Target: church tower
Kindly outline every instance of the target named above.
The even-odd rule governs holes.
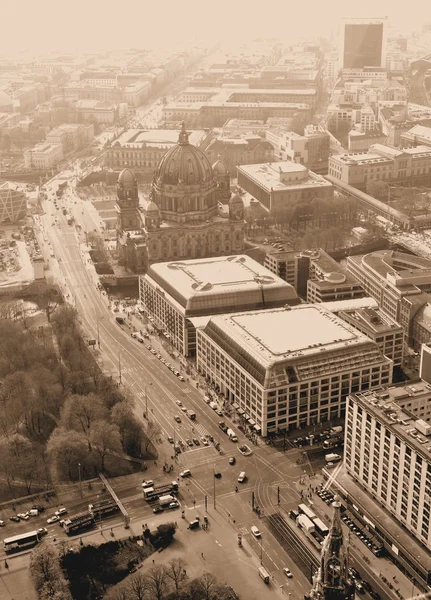
[[[117,202],[116,206],[117,214],[117,231],[120,232],[129,230],[136,231],[142,229],[142,223],[139,211],[139,207],[138,186],[136,178],[130,169],[126,168],[119,175],[117,183]]]
[[[348,551],[344,542],[340,514],[340,508],[341,504],[338,496],[335,496],[332,504],[334,511],[332,523],[329,533],[324,542],[322,547],[320,567],[315,577],[313,588],[305,600],[354,600],[355,596],[355,587],[348,574]]]

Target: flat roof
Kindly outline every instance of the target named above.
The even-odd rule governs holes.
[[[163,148],[169,148],[178,144],[178,140],[180,129],[128,129],[116,139],[112,146],[113,148],[118,143],[121,147],[130,148],[156,147]],[[189,132],[189,140],[192,145],[199,146],[208,134],[202,130],[193,130]]]
[[[325,180],[323,177],[312,172],[302,165],[291,161],[284,161],[275,163],[264,163],[238,166],[237,170],[252,179],[258,182],[260,186],[269,192],[275,191],[277,192],[297,188],[324,187],[331,188],[332,184]],[[296,180],[292,180],[284,182],[280,180],[280,173],[299,173],[300,179]],[[309,176],[303,177],[304,171]]]
[[[369,344],[370,340],[364,335],[319,304],[267,310],[253,311],[245,313],[215,316],[211,320],[227,337],[238,344],[249,354],[257,358],[259,362],[268,368],[277,362],[283,362],[290,358],[320,354],[322,350],[330,351],[337,350],[345,351],[348,346],[353,346],[364,343]]]
[[[182,308],[186,316],[200,316],[222,312],[231,312],[259,306],[263,303],[270,307],[300,302],[293,287],[247,255],[228,256],[152,264],[144,278],[149,284],[170,295]]]

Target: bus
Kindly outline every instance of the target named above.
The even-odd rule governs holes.
[[[316,517],[313,521],[316,530],[322,537],[326,537],[329,533],[329,529],[321,519],[317,518]]]
[[[111,498],[106,498],[106,499],[98,501],[88,505],[88,511],[96,518],[101,518],[102,516],[106,516],[111,514],[120,510],[118,504]]]
[[[317,516],[311,509],[311,508],[304,504],[299,504],[298,506],[298,510],[300,514],[304,514],[305,515],[312,521],[317,518]]]
[[[71,535],[75,534],[85,529],[88,529],[94,527],[95,523],[94,515],[90,512],[83,512],[72,516],[64,521],[63,528],[66,534]]]
[[[157,500],[161,496],[169,494],[173,494],[175,495],[178,491],[179,487],[178,482],[174,481],[173,482],[156,486],[145,488],[143,490],[143,495],[144,499],[150,502]]]
[[[27,533],[14,536],[3,540],[4,551],[8,553],[16,551],[20,551],[34,546],[40,541],[41,535],[36,531],[32,531]]]

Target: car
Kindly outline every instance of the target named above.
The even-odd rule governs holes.
[[[200,442],[198,438],[193,438],[193,441],[196,446],[199,446],[200,444]]]
[[[154,355],[156,355],[156,350],[153,349],[153,348],[149,351]]]
[[[205,446],[209,446],[210,444],[206,437],[201,437],[202,444]]]
[[[18,513],[17,516],[18,516],[20,520],[28,520],[29,518],[29,514],[27,513]]]
[[[159,354],[157,354],[157,358],[160,359],[163,357]]]
[[[360,580],[361,578],[360,574],[355,568],[351,567],[349,567],[348,570],[348,574],[352,579],[356,580],[356,579]]]
[[[175,509],[179,508],[180,505],[178,501],[174,501],[170,503],[168,507],[170,509]]]
[[[48,530],[44,527],[37,529],[38,534],[43,536],[48,534]]]
[[[186,411],[187,413],[187,408],[184,406],[182,406],[181,409],[181,411],[185,413]]]
[[[179,407],[183,406],[182,401],[178,400],[176,400],[177,407],[178,405]]]
[[[171,436],[167,436],[169,437],[167,438],[169,442],[169,443],[174,444],[174,440]]]
[[[368,592],[370,593],[369,594],[373,600],[381,600],[381,598],[380,594],[379,594],[373,590],[372,590]]]
[[[220,479],[222,476],[223,475],[219,472],[214,472],[214,476],[216,479]]]
[[[181,375],[180,376],[179,374],[178,379],[183,382],[185,381],[185,378]]]
[[[190,469],[186,469],[179,473],[181,478],[190,477],[191,475],[191,473]]]
[[[131,335],[131,337],[137,339],[140,334],[137,332],[132,332]]]
[[[147,344],[146,347],[150,352],[152,349],[151,345]]]
[[[193,441],[190,439],[186,439],[186,444],[191,447],[193,446]]]
[[[362,580],[361,582],[364,589],[368,592],[370,592],[372,590],[371,585],[367,582],[369,581]]]
[[[154,514],[158,514],[164,512],[164,509],[161,507],[159,506],[155,508],[154,507],[153,512]]]
[[[222,410],[218,409],[215,410],[217,411],[215,411],[218,416],[224,416],[224,414]]]
[[[166,364],[166,361],[163,357],[160,359],[163,364]]]
[[[4,527],[5,526],[5,522],[2,520],[0,520],[0,527]]]
[[[229,460],[229,464],[231,465],[235,465],[236,461],[235,457],[230,457]]]
[[[251,533],[255,536],[253,537],[259,538],[261,537],[261,533],[259,529],[255,526],[251,526]]]
[[[238,447],[239,452],[243,455],[246,456],[250,456],[252,453],[252,451],[247,445],[243,444],[243,445]]]
[[[9,520],[13,522],[18,523],[20,522],[20,518],[17,516],[13,516],[9,517]]]
[[[34,509],[38,510],[39,513],[43,513],[45,510],[45,508],[43,506],[39,505],[34,505],[33,504],[32,509]]]
[[[144,480],[142,484],[142,487],[145,488],[153,487],[154,485],[154,481],[152,480]]]
[[[67,509],[63,507],[61,507],[61,508],[54,512],[56,516],[61,516],[67,514]]]
[[[291,570],[286,567],[284,567],[283,570],[284,574],[289,578],[292,578],[293,576]]]
[[[47,523],[50,524],[56,523],[56,522],[60,521],[60,517],[56,515],[53,515],[47,519]]]
[[[174,419],[177,423],[181,423],[181,419],[180,416],[176,415],[175,414]]]
[[[361,581],[355,579],[354,582],[356,591],[361,595],[365,593],[365,589]]]

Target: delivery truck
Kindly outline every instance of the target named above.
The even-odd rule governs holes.
[[[325,459],[327,463],[335,463],[341,461],[342,457],[341,455],[334,453],[330,453],[325,455]]]

